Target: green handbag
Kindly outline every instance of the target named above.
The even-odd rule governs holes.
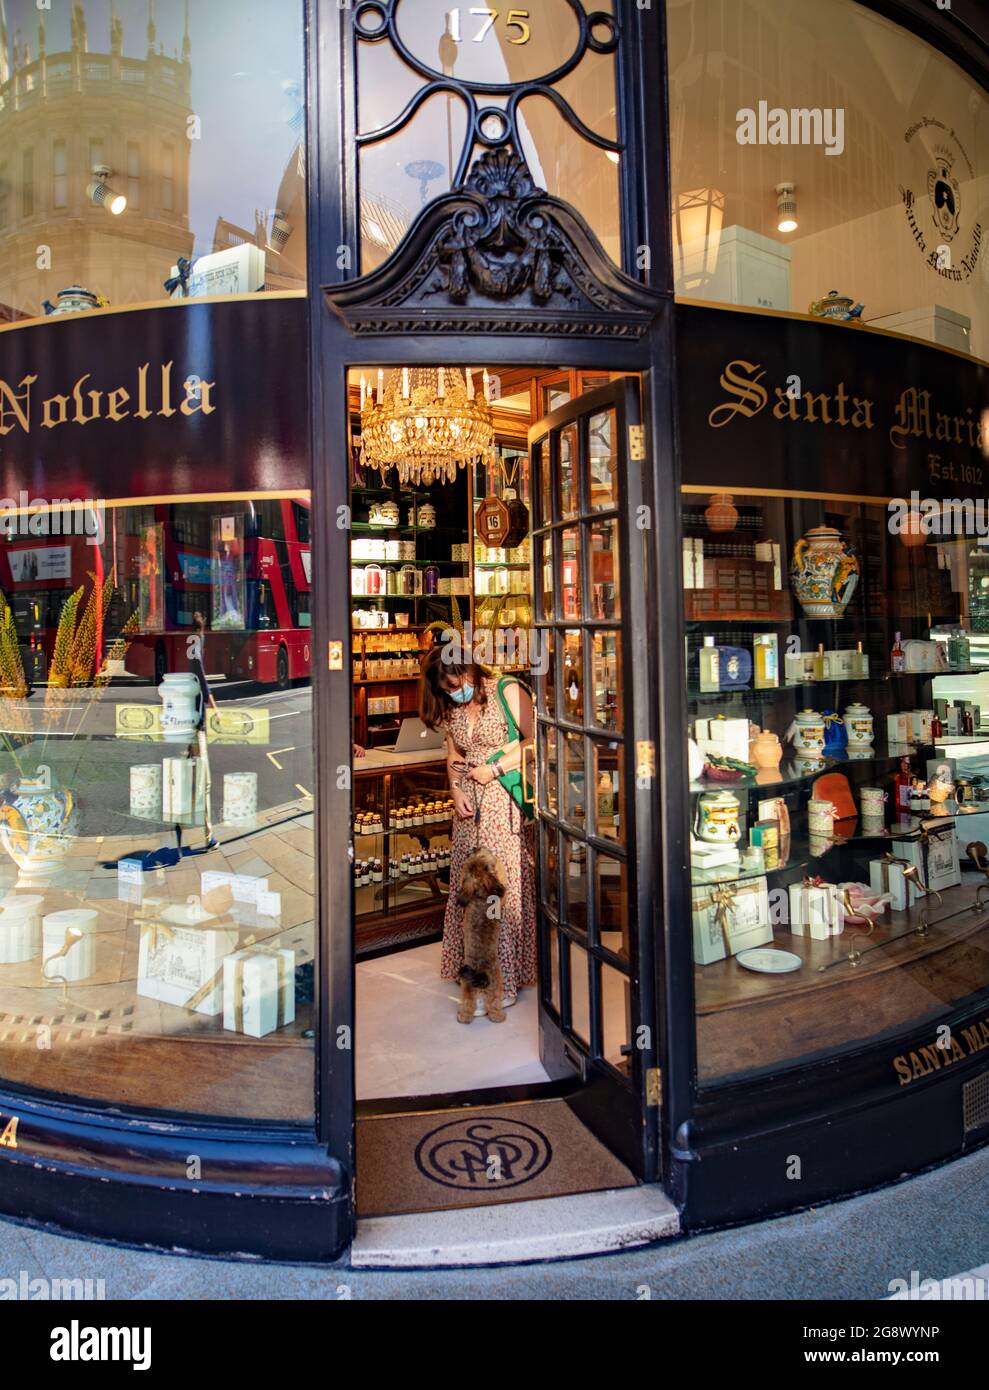
[[[501,785],[508,793],[526,820],[533,820],[535,811],[535,796],[532,788],[524,776],[525,755],[526,751],[523,747],[521,767],[506,772],[498,778]],[[522,733],[504,694],[506,685],[516,683],[528,694],[528,689],[523,682],[514,677],[503,677],[498,680],[497,691],[502,710],[510,735],[510,742],[522,742]],[[493,762],[497,753],[486,761]]]

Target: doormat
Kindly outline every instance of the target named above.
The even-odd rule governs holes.
[[[357,1122],[357,1212],[360,1217],[390,1215],[560,1196],[636,1185],[635,1177],[576,1117],[563,1099],[485,1108],[369,1118]]]

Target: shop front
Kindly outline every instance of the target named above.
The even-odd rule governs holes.
[[[5,1212],[111,1238],[226,1253],[325,1260],[346,1248],[366,1220],[638,1188],[669,1198],[669,1230],[690,1231],[806,1206],[949,1159],[989,1138],[989,623],[984,471],[989,467],[989,54],[961,14],[932,19],[922,4],[711,0],[467,12],[427,0],[284,6],[119,3],[108,20],[77,3],[63,28],[11,0],[0,11],[0,680],[0,1119]]]

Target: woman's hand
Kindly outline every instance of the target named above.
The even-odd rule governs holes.
[[[452,787],[452,797],[457,814],[464,819],[472,818],[475,813],[474,804],[468,795],[461,789],[457,786]]]
[[[471,779],[482,786],[488,785],[496,779],[496,774],[492,765],[485,763],[472,768],[468,774]]]

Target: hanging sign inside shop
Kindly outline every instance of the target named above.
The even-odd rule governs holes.
[[[935,496],[984,493],[989,477],[989,368],[977,361],[901,337],[837,325],[678,304],[680,420],[684,484],[737,492],[753,476],[752,463],[757,461],[758,488],[791,492],[801,477],[825,478],[828,493],[901,498],[914,489]]]

